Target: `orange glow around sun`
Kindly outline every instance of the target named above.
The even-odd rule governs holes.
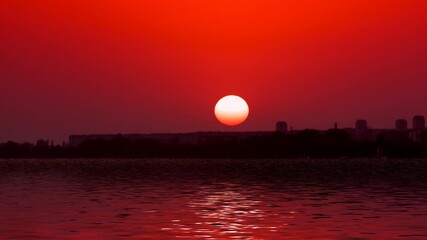
[[[223,124],[229,126],[235,126],[240,124],[244,122],[247,118],[249,113],[249,109],[248,105],[244,99],[238,96],[233,95],[229,95],[220,99],[217,103],[215,107],[215,115],[218,120]]]

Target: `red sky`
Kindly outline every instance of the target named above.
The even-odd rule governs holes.
[[[427,0],[393,1],[394,0],[280,1],[218,0],[214,1],[186,0],[174,1],[102,0],[1,0],[0,8],[0,140],[29,141],[44,138],[60,141],[65,140],[69,134],[161,132],[266,130],[273,129],[277,120],[284,120],[296,129],[311,128],[327,129],[336,122],[342,127],[353,126],[356,119],[365,118],[371,127],[393,127],[396,118],[411,119],[414,114],[427,114]],[[223,127],[213,116],[214,105],[223,95],[234,94],[244,97],[251,108],[248,121],[237,127]]]

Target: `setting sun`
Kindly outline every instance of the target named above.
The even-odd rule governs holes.
[[[249,109],[248,105],[244,99],[238,96],[233,95],[229,95],[220,99],[217,103],[215,107],[215,116],[221,123],[225,125],[232,126],[239,125],[247,119],[249,113]]]

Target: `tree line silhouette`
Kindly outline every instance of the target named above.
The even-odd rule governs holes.
[[[0,158],[371,158],[378,157],[401,158],[427,158],[427,132],[422,132],[419,141],[412,141],[409,137],[407,132],[389,131],[379,134],[376,140],[353,139],[346,130],[334,129],[323,131],[306,129],[293,134],[273,133],[261,136],[253,136],[242,139],[228,139],[224,141],[202,141],[197,144],[166,143],[150,139],[131,140],[118,135],[112,140],[102,139],[88,140],[75,147],[51,145],[39,141],[36,145],[25,143],[21,144],[9,141],[0,145]]]

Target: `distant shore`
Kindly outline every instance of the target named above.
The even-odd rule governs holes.
[[[106,139],[100,137],[86,140],[75,146],[61,145],[55,145],[40,141],[35,145],[24,143],[7,142],[0,145],[0,158],[273,158],[298,158],[419,158],[427,158],[427,131],[419,132],[419,137],[415,142],[407,132],[395,131],[387,131],[382,133],[375,139],[353,138],[347,131],[340,129],[333,129],[322,131],[306,129],[292,134],[276,132],[265,133],[256,135],[249,135],[239,138],[234,138],[227,135],[221,138],[217,137],[211,137],[195,143],[183,143],[171,141],[163,141],[147,138],[129,138],[120,134]]]

